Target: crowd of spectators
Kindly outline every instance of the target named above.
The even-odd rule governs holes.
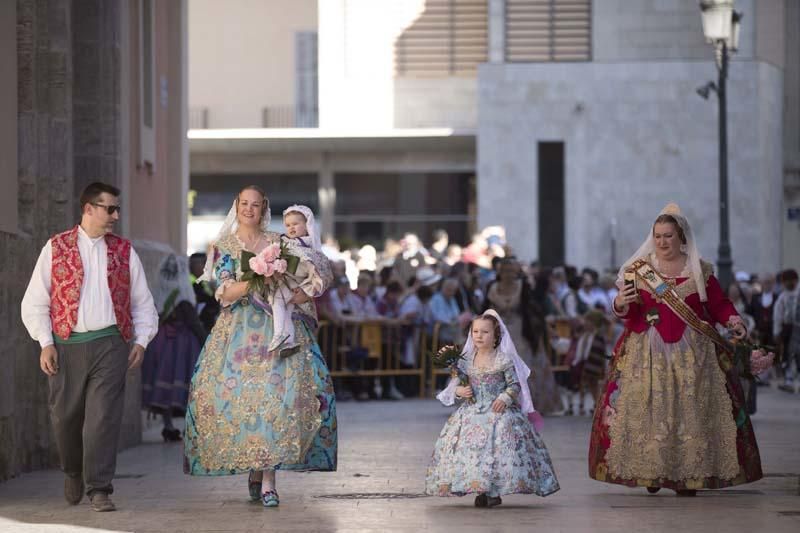
[[[337,328],[362,323],[376,323],[404,328],[398,357],[403,367],[413,368],[421,363],[417,333],[423,331],[430,335],[437,324],[438,344],[463,342],[467,326],[474,316],[499,303],[489,298],[492,285],[503,279],[508,287],[515,279],[521,282],[521,301],[517,303],[525,340],[530,344],[536,373],[547,375],[552,369],[558,390],[551,398],[539,398],[539,402],[554,403],[550,411],[567,414],[575,412],[571,392],[584,392],[584,381],[575,370],[591,359],[590,344],[597,352],[600,338],[607,358],[623,328],[611,307],[617,292],[617,271],[600,272],[587,266],[581,270],[571,265],[548,266],[518,260],[506,240],[503,227],[487,227],[464,246],[450,243],[446,231],[437,230],[427,248],[416,234],[406,234],[399,241],[386,240],[382,252],[371,246],[341,251],[333,240],[323,244],[323,250],[331,260],[335,278],[332,288],[317,301],[318,314],[322,322]],[[755,275],[738,272],[727,293],[747,323],[752,340],[780,349],[783,363],[762,378],[794,391],[800,383],[797,374],[800,363],[800,300],[797,296],[797,272],[788,271]],[[382,398],[399,399],[409,392],[397,387],[394,380],[376,380],[371,384],[348,387],[356,399]],[[547,389],[549,384],[541,381],[536,387]],[[541,352],[548,359],[536,363]],[[584,411],[582,397],[577,410]],[[343,390],[342,400],[351,395]]]

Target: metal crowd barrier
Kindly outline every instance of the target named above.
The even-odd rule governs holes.
[[[432,357],[446,343],[441,340],[442,323],[435,323],[429,332],[427,327],[388,321],[377,321],[347,322],[340,324],[322,321],[317,335],[319,343],[333,378],[355,377],[388,377],[411,376],[419,381],[419,398],[432,396],[437,388],[437,378],[450,376],[449,370],[433,368]],[[574,325],[572,320],[559,318],[549,324],[551,336],[568,339],[572,339]],[[564,354],[557,353],[551,343],[547,343],[546,349],[553,373],[563,373],[571,371]],[[413,350],[415,364],[410,367],[403,364],[404,350]]]
[[[318,342],[325,357],[332,377],[388,377],[411,376],[419,380],[419,396],[424,397],[426,393],[425,384],[427,362],[429,355],[428,341],[429,337],[424,327],[389,321],[346,322],[338,325],[325,321],[321,321],[318,333]],[[416,365],[409,367],[403,364],[404,351],[410,348],[415,353]]]

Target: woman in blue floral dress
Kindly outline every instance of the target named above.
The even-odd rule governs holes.
[[[469,385],[461,386],[458,378],[453,378],[447,388],[437,397],[446,405],[452,405],[457,398],[462,400],[461,406],[451,415],[440,434],[427,472],[426,494],[442,496],[460,496],[476,493],[475,506],[492,507],[502,503],[500,495],[518,493],[546,496],[560,490],[547,449],[533,425],[539,420],[531,402],[527,381],[530,371],[517,354],[508,331],[496,312],[491,309],[473,320],[468,340],[462,353],[464,359],[459,362],[459,372],[469,378]]]
[[[241,251],[257,253],[272,243],[279,242],[279,235],[266,230],[269,219],[268,199],[258,187],[250,186],[240,191],[209,256],[204,278],[217,280],[217,295],[223,309],[199,357],[192,380],[186,419],[184,471],[191,475],[227,475],[250,473],[248,481],[251,499],[272,508],[279,503],[275,482],[275,470],[334,471],[337,464],[337,430],[334,392],[330,376],[315,337],[316,317],[312,295],[297,293],[293,318],[299,349],[290,356],[282,357],[268,350],[273,332],[273,319],[265,296],[249,292],[247,282],[242,282]],[[321,253],[313,261],[319,287],[325,290],[332,280],[330,265]]]

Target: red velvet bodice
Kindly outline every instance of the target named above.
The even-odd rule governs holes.
[[[647,312],[653,308],[657,308],[660,319],[658,323],[654,326],[664,341],[668,343],[674,343],[681,339],[688,325],[664,303],[658,303],[650,292],[643,289],[638,290],[641,303],[631,303],[626,314],[621,315],[627,328],[635,333],[644,333],[650,326],[646,319]],[[695,311],[699,317],[712,324],[726,324],[732,316],[739,316],[732,303],[723,292],[717,279],[711,274],[706,282],[707,302],[701,302],[698,293],[694,291],[684,297],[684,301]],[[688,278],[676,278],[676,286],[679,290],[682,283],[692,283]]]

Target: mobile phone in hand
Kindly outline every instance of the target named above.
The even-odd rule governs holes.
[[[635,272],[628,270],[624,272],[623,278],[625,290],[626,290],[630,287],[636,288],[636,279]]]

